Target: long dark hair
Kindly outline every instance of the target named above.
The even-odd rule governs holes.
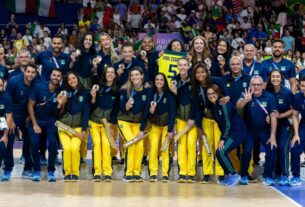
[[[175,42],[179,42],[181,46],[181,52],[185,52],[186,51],[184,45],[181,41],[177,39],[172,39],[174,40],[170,41],[171,42],[167,45],[166,50],[174,51],[172,49],[172,43]]]
[[[113,68],[114,70],[115,77],[114,79],[111,87],[114,93],[117,93],[119,90],[119,88],[117,84],[117,76],[115,70],[113,66],[107,66],[103,71],[101,76],[101,80],[100,80],[99,84],[101,87],[105,87],[107,82],[106,75],[107,71],[109,68]]]
[[[170,90],[169,89],[168,83],[166,77],[164,73],[158,72],[155,76],[154,81],[153,88],[155,92],[157,92],[157,88],[155,84],[155,80],[158,75],[161,75],[163,77],[164,81],[164,85],[162,89],[163,92],[166,93]]]
[[[281,81],[285,80],[284,79],[283,75],[280,70],[276,69],[272,70],[268,77],[268,81],[267,83],[266,90],[272,93],[275,93],[275,90],[273,84],[271,82],[271,76],[274,72],[278,72],[279,73],[281,77]]]
[[[70,75],[74,75],[77,78],[78,82],[77,88],[78,92],[78,93],[82,90],[84,90],[84,86],[81,84],[79,76],[74,72],[73,71],[69,71],[65,76],[64,81],[64,88],[69,91],[73,90],[69,84],[69,77]]]
[[[202,63],[198,63],[200,64],[196,64],[193,68],[192,73],[191,83],[192,87],[192,93],[194,97],[197,92],[198,88],[201,84],[200,83],[196,78],[196,73],[198,69],[204,69],[207,74],[206,80],[206,84],[208,87],[211,83],[211,77],[209,71],[206,66],[206,65]]]
[[[96,52],[94,44],[94,36],[91,32],[87,32],[83,37],[79,46],[80,46],[80,49],[82,54],[86,52],[85,51],[84,42],[87,35],[90,35],[92,38],[92,44],[90,48],[89,49],[89,53],[92,54],[96,54]]]

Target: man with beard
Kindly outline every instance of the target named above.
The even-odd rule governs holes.
[[[55,182],[56,178],[54,174],[55,168],[55,162],[57,150],[57,129],[55,126],[55,121],[57,120],[61,106],[61,104],[57,102],[57,97],[60,91],[60,82],[62,81],[63,73],[61,69],[55,68],[51,73],[49,82],[42,82],[35,85],[31,91],[29,100],[28,105],[28,111],[31,121],[29,128],[29,132],[31,143],[31,152],[34,164],[34,174],[32,180],[37,182],[41,180],[40,171],[40,167],[39,150],[41,135],[43,132],[46,136],[48,141],[48,150],[49,154],[48,163],[48,182]]]
[[[69,69],[70,57],[69,55],[61,52],[63,45],[63,41],[61,36],[54,36],[51,43],[51,50],[42,51],[42,52],[37,55],[36,59],[36,63],[42,65],[41,72],[41,76],[42,80],[50,81],[50,75],[53,69],[56,68],[60,69],[64,76],[68,71]]]
[[[294,64],[290,61],[284,58],[283,59],[284,49],[284,42],[281,40],[274,40],[272,47],[272,58],[269,59],[262,62],[262,76],[264,80],[264,82],[267,82],[270,72],[275,69],[280,70],[284,77],[284,83],[286,87],[290,88],[293,93],[296,93],[297,86],[296,77],[296,70]]]
[[[261,75],[262,71],[261,70],[261,63],[256,62],[254,58],[256,56],[257,50],[253,44],[246,44],[244,47],[244,54],[243,69],[243,73],[252,77],[252,76],[257,75]]]
[[[32,167],[32,160],[30,152],[30,140],[27,127],[28,120],[28,116],[27,105],[29,99],[30,91],[33,85],[33,82],[37,74],[37,66],[32,64],[24,66],[24,72],[21,71],[21,73],[13,78],[8,82],[7,89],[8,94],[12,97],[13,111],[13,116],[12,121],[10,127],[9,139],[6,151],[5,160],[4,158],[5,163],[4,174],[1,181],[9,181],[11,176],[12,169],[14,165],[13,152],[13,148],[15,133],[18,133],[17,127],[21,130],[23,137],[24,142],[22,155],[23,154],[25,161],[24,169],[22,175],[23,178],[28,178],[33,176]],[[25,53],[20,55],[26,55],[26,51]]]

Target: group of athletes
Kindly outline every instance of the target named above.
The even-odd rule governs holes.
[[[48,182],[56,182],[55,163],[58,152],[58,145],[62,145],[64,181],[78,181],[80,174],[80,160],[85,157],[89,133],[92,139],[93,181],[100,182],[103,174],[104,181],[112,181],[112,156],[117,153],[117,147],[110,144],[119,136],[121,145],[131,142],[127,147],[120,146],[121,157],[125,160],[124,182],[143,182],[141,174],[144,149],[148,149],[149,165],[149,182],[157,182],[159,175],[162,182],[170,182],[170,160],[174,156],[173,145],[177,140],[178,183],[195,183],[198,151],[203,164],[202,168],[203,176],[200,183],[209,183],[212,175],[217,175],[219,185],[232,186],[238,184],[247,185],[252,179],[253,168],[252,153],[254,144],[258,139],[265,149],[265,160],[263,176],[263,184],[268,185],[280,184],[294,186],[303,184],[300,175],[300,156],[304,150],[305,136],[305,78],[300,74],[297,83],[295,67],[292,62],[283,58],[284,46],[282,40],[274,40],[272,47],[273,57],[260,63],[255,61],[256,49],[252,44],[245,45],[243,54],[232,55],[227,41],[219,40],[215,55],[210,53],[208,45],[204,37],[196,36],[191,43],[188,51],[184,51],[184,45],[178,40],[172,40],[166,49],[177,52],[187,52],[187,56],[179,59],[177,63],[178,74],[168,82],[166,75],[158,71],[158,60],[164,53],[155,51],[153,39],[147,36],[142,41],[139,51],[135,51],[132,45],[127,43],[122,46],[120,57],[114,50],[111,37],[105,33],[101,33],[99,37],[100,50],[96,53],[92,33],[87,33],[78,49],[70,54],[62,53],[63,42],[60,36],[53,36],[51,49],[40,53],[34,59],[26,49],[18,52],[17,61],[18,67],[8,73],[8,69],[0,65],[0,126],[1,130],[0,149],[0,160],[4,165],[3,181],[10,180],[14,164],[13,149],[15,133],[22,132],[23,140],[22,152],[25,162],[22,176],[37,181],[41,181],[40,152],[43,145],[48,147]],[[0,61],[3,57],[4,49],[0,47]],[[162,161],[160,176],[158,170],[160,157]],[[289,150],[292,156],[289,161]],[[292,178],[289,170],[291,165]]]

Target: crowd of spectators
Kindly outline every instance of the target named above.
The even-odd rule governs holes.
[[[208,43],[212,54],[215,49],[218,40],[223,39],[227,41],[236,52],[242,51],[245,44],[250,43],[255,45],[258,50],[257,60],[261,61],[271,55],[271,44],[274,39],[282,39],[285,44],[286,57],[295,63],[299,71],[305,67],[305,32],[304,28],[305,22],[305,13],[302,4],[293,5],[292,12],[288,12],[287,2],[283,0],[268,1],[256,0],[155,0],[146,0],[142,1],[136,0],[127,1],[121,0],[111,1],[103,1],[99,0],[93,1],[87,0],[84,7],[78,12],[78,17],[73,28],[67,28],[63,22],[56,31],[56,35],[61,35],[65,41],[67,47],[63,49],[67,54],[76,47],[87,31],[92,31],[96,35],[95,43],[98,48],[98,34],[105,31],[112,37],[114,46],[117,52],[125,41],[136,43],[138,41],[137,36],[139,32],[146,32],[150,35],[157,33],[163,33],[180,32],[187,46],[196,34],[204,36]],[[7,60],[7,64],[14,64],[14,58],[21,49],[27,48],[33,56],[43,50],[49,49],[52,35],[47,25],[39,22],[32,22],[28,24],[24,33],[20,33],[18,22],[14,21],[16,15],[12,14],[7,25],[0,30],[0,44],[4,47]]]

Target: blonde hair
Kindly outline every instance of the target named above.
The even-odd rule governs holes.
[[[127,82],[121,87],[121,89],[125,89],[127,92],[128,97],[130,97],[132,88],[133,86],[133,84],[131,80],[131,74],[133,71],[137,71],[141,73],[140,74],[144,76],[144,72],[143,71],[140,67],[136,66],[134,67],[129,71],[128,78]],[[144,82],[144,78],[143,76],[142,83]]]
[[[113,42],[112,38],[111,37],[108,33],[101,33],[99,36],[99,43],[101,47],[101,49],[106,55],[110,55],[111,57],[111,61],[114,63],[118,61],[119,60],[119,56],[117,54],[114,49]],[[105,50],[104,49],[101,44],[101,38],[102,36],[106,36],[110,39],[111,43],[109,51]]]

